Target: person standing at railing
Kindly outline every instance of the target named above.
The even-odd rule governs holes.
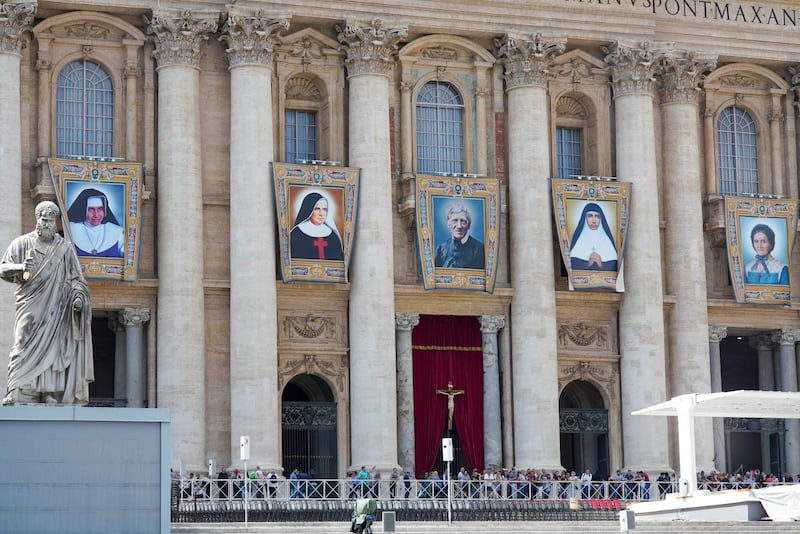
[[[269,498],[276,498],[277,494],[278,486],[278,477],[276,473],[271,471],[267,475],[267,482],[269,494]]]
[[[397,467],[394,467],[390,475],[389,494],[391,499],[394,499],[396,497],[397,483],[401,476],[401,475]]]
[[[403,475],[404,493],[404,498],[409,500],[411,491],[411,476],[410,472],[406,470]]]
[[[580,478],[581,484],[581,491],[584,499],[588,499],[591,498],[591,484],[593,476],[591,470],[587,468],[582,474]]]
[[[291,491],[290,496],[291,499],[296,499],[301,496],[299,475],[300,475],[299,469],[295,467],[290,475],[290,487]]]

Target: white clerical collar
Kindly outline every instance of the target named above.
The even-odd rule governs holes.
[[[332,229],[325,224],[317,225],[313,224],[310,220],[306,220],[298,225],[298,228],[304,233],[312,237],[326,237],[332,233]]]

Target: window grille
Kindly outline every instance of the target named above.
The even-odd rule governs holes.
[[[288,110],[285,113],[285,161],[289,163],[297,163],[303,160],[313,160],[317,159],[317,117],[315,112],[310,111]]]
[[[464,105],[461,96],[451,84],[437,80],[426,83],[418,93],[416,112],[417,168],[419,173],[464,173]]]
[[[717,141],[720,184],[720,190],[722,194],[754,194],[759,192],[758,160],[756,126],[752,118],[744,109],[733,106],[722,111],[717,122]]]
[[[68,63],[58,74],[56,100],[56,156],[61,157],[73,156],[109,158],[113,156],[113,91],[111,77],[100,65],[91,61],[83,59]]]

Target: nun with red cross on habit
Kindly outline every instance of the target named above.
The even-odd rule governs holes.
[[[329,202],[327,198],[318,192],[311,192],[305,196],[298,211],[295,223],[290,232],[290,256],[294,259],[325,260],[343,260],[343,249],[340,235],[333,221],[328,217],[329,211]]]

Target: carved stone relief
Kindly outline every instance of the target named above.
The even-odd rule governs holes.
[[[291,315],[284,316],[280,319],[279,344],[285,345],[314,343],[318,347],[325,347],[330,348],[346,346],[346,335],[344,321],[335,313],[323,313],[319,314]]]
[[[583,322],[568,324],[560,324],[558,332],[558,344],[560,349],[573,349],[588,350],[602,352],[608,352],[612,351],[612,339],[609,333],[609,325],[600,325]]]
[[[558,380],[560,392],[570,382],[574,380],[580,380],[593,382],[600,385],[613,406],[617,400],[617,392],[619,389],[619,375],[616,362],[573,361],[559,364],[559,373]]]
[[[279,390],[282,390],[291,379],[299,374],[312,374],[326,378],[335,385],[340,398],[344,398],[347,390],[348,362],[347,356],[326,356],[311,354],[305,354],[300,357],[290,357],[280,362],[279,373]]]

